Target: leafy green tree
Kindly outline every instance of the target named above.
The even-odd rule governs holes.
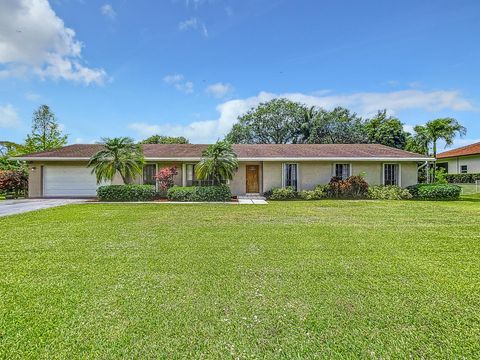
[[[424,126],[416,125],[414,129],[415,134],[407,137],[407,140],[405,150],[412,152],[418,153],[427,156],[429,155],[429,146],[430,140],[428,135]]]
[[[298,130],[299,126],[303,123],[306,109],[302,104],[285,99],[275,99],[260,104],[255,108],[250,109],[247,113],[238,118],[238,123],[233,126],[226,138],[230,143],[271,144],[283,144],[297,142]]]
[[[362,118],[353,113],[348,109],[342,107],[338,107],[330,111],[327,111],[322,109],[318,109],[315,114],[311,125],[310,134],[307,143],[326,143],[330,144],[347,143],[367,143],[368,139]]]
[[[8,141],[0,141],[0,170],[15,170],[26,169],[26,165],[25,162],[10,160],[10,157],[21,155],[25,153],[25,149],[24,146]]]
[[[408,133],[404,131],[402,122],[397,118],[387,115],[386,109],[379,112],[373,118],[369,119],[365,122],[365,129],[369,142],[381,144],[400,149],[405,149],[407,143]]]
[[[157,134],[149,137],[145,139],[140,142],[142,144],[189,144],[189,140],[186,138],[181,136],[179,137],[162,136]]]
[[[209,145],[207,149],[202,153],[202,159],[195,167],[196,179],[203,180],[213,179],[214,185],[219,184],[224,180],[231,180],[233,177],[238,167],[238,163],[237,156],[233,150],[232,145],[227,141],[217,141],[215,144]]]
[[[144,163],[143,151],[140,145],[135,143],[132,138],[124,137],[117,138],[106,138],[102,139],[103,149],[99,151],[90,158],[87,166],[92,168],[92,173],[96,174],[97,184],[106,181],[112,181],[116,173],[119,173],[124,183],[127,184],[138,175],[141,175]]]
[[[27,136],[25,146],[27,152],[33,152],[44,151],[62,147],[67,144],[67,135],[63,135],[60,129],[54,113],[50,109],[47,105],[42,105],[34,112],[33,116],[32,133]]]

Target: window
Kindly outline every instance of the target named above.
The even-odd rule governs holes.
[[[148,164],[144,166],[143,171],[143,184],[148,185],[155,185],[156,183],[155,174],[156,176],[156,164]]]
[[[466,165],[461,165],[460,169],[460,173],[464,174],[468,173],[468,166]]]
[[[199,180],[196,178],[195,169],[195,164],[186,164],[186,186],[207,186],[214,185],[214,181],[213,178],[211,178],[204,180]],[[223,180],[222,183],[224,183]]]
[[[384,164],[384,185],[399,185],[400,181],[399,180],[399,165],[397,164]]]
[[[346,180],[350,175],[350,168],[351,168],[350,164],[335,164],[335,177],[341,178],[342,180]]]
[[[297,192],[298,174],[298,169],[297,164],[284,164],[284,187],[293,187]]]

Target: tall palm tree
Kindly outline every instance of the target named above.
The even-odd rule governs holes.
[[[217,141],[215,144],[209,145],[207,149],[202,154],[202,159],[195,167],[195,171],[197,179],[202,180],[213,179],[214,185],[219,184],[224,180],[231,180],[233,177],[238,167],[238,163],[237,156],[233,150],[232,145],[226,141]]]
[[[427,136],[428,136],[432,144],[433,152],[433,156],[436,157],[437,151],[437,140],[444,140],[446,144],[446,147],[452,145],[455,137],[457,134],[462,137],[466,134],[466,128],[463,126],[456,120],[452,118],[440,118],[438,119],[432,120],[426,123],[425,127]]]
[[[103,138],[101,144],[104,144],[104,149],[100,150],[90,158],[87,166],[92,168],[92,174],[95,173],[98,184],[104,181],[112,181],[117,171],[125,184],[129,183],[136,175],[141,175],[144,162],[143,150],[140,145],[135,143],[132,138],[124,137],[117,138]]]

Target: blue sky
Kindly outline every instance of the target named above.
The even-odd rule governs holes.
[[[230,128],[237,116],[260,102],[279,96],[329,108],[340,105],[367,116],[385,107],[410,127],[437,117],[453,116],[468,128],[467,137],[456,141],[455,146],[480,141],[480,72],[478,66],[480,62],[480,1],[368,1],[166,0],[162,1],[132,0],[105,1],[77,0],[7,0],[0,3],[0,138],[21,142],[29,131],[33,109],[44,103],[52,107],[71,142],[91,143],[103,137],[128,136],[141,139],[153,133],[187,136],[193,142],[210,142],[222,137]]]

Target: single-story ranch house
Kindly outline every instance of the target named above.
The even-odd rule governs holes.
[[[461,174],[480,173],[480,142],[444,152],[437,155],[437,166],[442,167],[450,174]]]
[[[422,155],[376,144],[235,144],[233,148],[238,157],[239,167],[233,179],[229,183],[233,195],[260,194],[274,187],[293,186],[298,190],[313,189],[316,185],[328,183],[332,176],[347,177],[351,175],[364,174],[367,182],[372,185],[398,185],[404,187],[417,183],[417,167],[419,163],[434,160]],[[89,158],[103,147],[99,144],[76,144],[53,150],[26,155],[16,159],[27,161],[29,165],[29,196],[33,198],[42,197],[94,197],[98,186],[95,177],[86,166]],[[177,165],[178,173],[175,184],[185,186],[202,184],[195,178],[195,165],[200,160],[202,152],[209,145],[193,144],[148,144],[143,146],[146,163],[142,176],[134,181],[140,184],[155,184],[154,174],[163,166]],[[121,184],[121,177],[116,177],[112,183]]]

